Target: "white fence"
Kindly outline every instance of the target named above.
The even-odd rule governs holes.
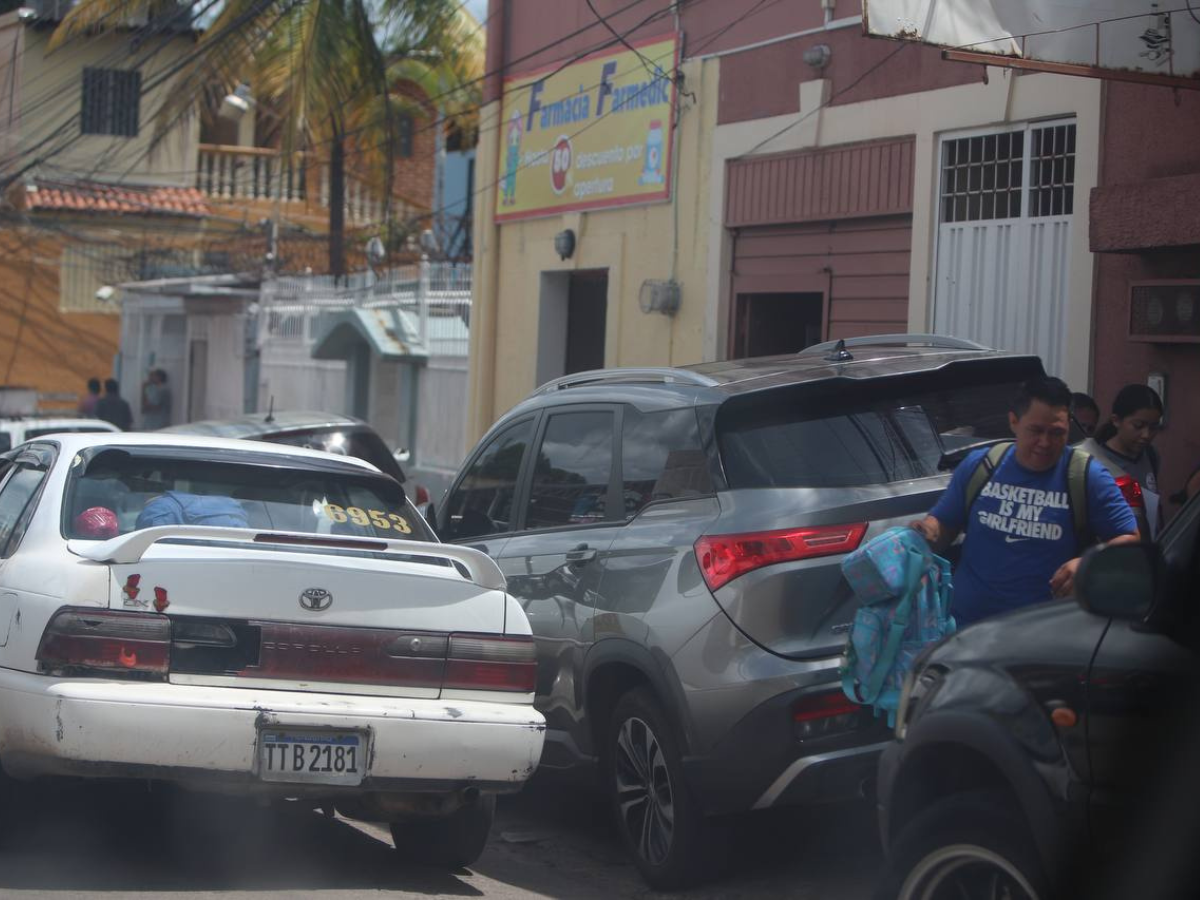
[[[395,268],[378,276],[371,272],[358,273],[339,279],[329,276],[282,277],[263,285],[259,325],[259,343],[264,348],[273,341],[311,348],[316,336],[313,329],[320,313],[339,308],[396,308],[412,316],[420,341],[428,350],[431,357],[467,357],[471,298],[471,268],[469,264],[423,262],[415,265]]]
[[[259,378],[258,408],[266,409],[273,397],[275,409],[307,409],[350,414],[346,362],[311,359],[320,314],[339,309],[395,309],[401,312],[430,356],[422,367],[372,365],[370,414],[386,440],[398,443],[390,424],[415,421],[416,433],[404,442],[413,452],[413,462],[406,468],[415,482],[427,485],[436,495],[444,488],[466,451],[467,365],[471,300],[471,265],[423,262],[382,273],[357,273],[341,279],[324,276],[282,277],[263,284],[258,318]],[[406,371],[419,380],[415,392],[400,390],[400,383],[379,383],[379,378],[403,378]],[[418,406],[414,411],[404,407],[414,395]]]
[[[316,200],[315,205],[328,210],[330,202],[329,167],[302,153],[293,153],[290,157],[271,149],[201,144],[199,150],[196,187],[209,196],[219,200],[276,200],[300,203]],[[363,225],[384,221],[383,199],[364,182],[348,174],[345,179],[345,213],[348,224]],[[403,220],[414,212],[404,203],[398,209],[394,203],[392,212]]]

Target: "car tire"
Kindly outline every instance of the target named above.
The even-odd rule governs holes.
[[[890,851],[882,879],[876,893],[876,900],[902,900],[1002,896],[1018,900],[1043,900],[1050,895],[1038,854],[1028,835],[1028,823],[1003,792],[971,791],[948,796],[918,814],[901,832]]]
[[[486,846],[495,816],[495,795],[479,795],[477,800],[445,817],[410,819],[391,823],[391,831],[397,855],[405,862],[451,870],[462,869],[474,863],[482,854]]]
[[[715,824],[704,815],[685,780],[678,742],[669,721],[653,694],[647,688],[637,688],[623,695],[616,703],[602,750],[604,787],[622,840],[645,881],[657,890],[678,890],[716,876],[724,860],[724,844],[716,839]]]
[[[4,770],[0,763],[0,845],[7,844],[13,836],[19,834],[21,829],[28,827],[28,815],[31,807],[28,796],[30,786],[11,778]]]

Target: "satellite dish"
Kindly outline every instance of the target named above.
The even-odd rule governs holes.
[[[386,249],[381,239],[377,236],[370,238],[366,245],[366,255],[369,263],[372,267],[376,267],[380,265],[386,260],[387,254]]]

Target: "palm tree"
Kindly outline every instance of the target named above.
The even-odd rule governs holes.
[[[175,89],[155,115],[157,141],[182,119],[211,106],[246,81],[259,99],[281,118],[281,149],[287,157],[299,148],[315,152],[329,164],[329,267],[334,276],[345,275],[345,194],[348,151],[355,154],[358,170],[390,202],[398,112],[412,107],[412,100],[394,90],[398,77],[436,91],[426,95],[446,100],[446,108],[465,111],[470,102],[469,77],[481,65],[482,45],[477,24],[456,0],[200,0],[191,5],[201,15],[220,6],[192,53],[182,61]],[[52,49],[75,35],[117,25],[149,12],[152,22],[179,16],[180,0],[80,0],[56,29]]]

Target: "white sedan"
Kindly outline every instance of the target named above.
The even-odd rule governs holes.
[[[471,863],[482,852],[492,820],[496,793],[517,791],[538,764],[545,721],[532,707],[536,662],[529,624],[492,559],[480,552],[438,543],[395,482],[360,460],[289,447],[165,434],[61,434],[39,438],[0,457],[0,818],[18,815],[4,797],[45,776],[154,779],[203,790],[301,800],[353,818],[390,823],[397,848],[405,857],[453,868]]]

